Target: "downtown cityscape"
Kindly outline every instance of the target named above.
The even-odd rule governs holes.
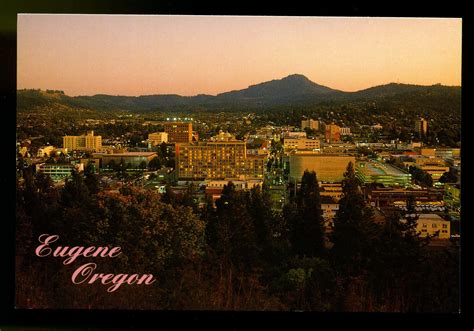
[[[373,73],[367,70],[365,86],[357,86],[357,73],[340,79],[349,85],[338,85],[326,78],[324,84],[301,65],[285,65],[288,73],[243,83],[244,77],[232,72],[238,82],[215,91],[205,82],[226,78],[226,70],[216,68],[234,59],[219,50],[222,61],[215,63],[195,90],[188,89],[202,69],[188,69],[189,81],[179,81],[181,73],[155,72],[148,84],[131,71],[144,67],[142,79],[147,79],[147,65],[137,61],[122,74],[124,60],[142,56],[117,52],[106,55],[117,67],[91,65],[91,58],[105,58],[103,49],[116,42],[123,51],[124,45],[107,37],[111,26],[123,24],[133,30],[143,23],[147,30],[151,21],[178,23],[169,37],[177,48],[176,57],[181,57],[180,32],[191,27],[198,29],[188,43],[204,67],[209,62],[197,44],[201,32],[224,23],[232,36],[234,21],[245,17],[153,17],[144,18],[112,16],[23,15],[19,17],[19,80],[17,93],[16,222],[16,306],[26,308],[237,310],[274,310],[336,312],[459,312],[459,253],[461,230],[461,80],[441,80],[460,68],[460,19],[406,19],[394,28],[401,32],[400,44],[383,34],[384,40],[395,48],[409,47],[402,32],[423,35],[437,51],[443,36],[429,33],[438,23],[452,43],[431,68],[414,67],[404,79],[401,70],[386,81],[369,80]],[[106,291],[107,278],[98,275],[95,282],[70,283],[75,268],[48,257],[40,259],[33,253],[42,234],[59,235],[58,246],[120,246],[123,252],[115,259],[100,259],[96,273],[154,274],[156,282],[146,287],[124,284],[111,294]],[[82,77],[83,69],[66,68],[69,54],[50,45],[43,52],[29,39],[32,29],[52,33],[47,39],[63,44],[61,33],[51,29],[71,21],[84,20],[83,28],[102,31],[106,46],[89,39],[84,45],[83,62],[89,62],[91,83],[61,76],[70,71],[70,77]],[[312,33],[309,21],[324,25],[340,47],[349,46],[336,39],[341,30],[352,28],[375,34],[390,25],[398,24],[398,20],[304,18],[306,24],[301,33]],[[241,38],[251,38],[252,27],[257,41],[271,48],[265,34],[267,28],[286,25],[294,30],[303,18],[247,17],[249,25]],[[282,58],[298,52],[311,52],[303,37],[288,32],[288,40],[302,40],[302,49],[282,49]],[[175,91],[157,88],[157,94],[149,91],[146,86],[168,81]],[[108,82],[102,90],[92,80],[98,71]],[[243,45],[240,56],[260,57],[259,47],[252,56]],[[147,43],[124,32],[138,48]],[[148,68],[160,67],[144,54],[139,61],[150,61]],[[441,74],[423,81],[423,71]],[[276,65],[276,61],[259,62],[262,69]],[[387,73],[395,70],[383,54]],[[108,29],[100,30],[97,26],[108,20]],[[78,258],[78,265],[89,261],[85,255]],[[204,34],[208,40],[218,40],[218,36]],[[44,61],[46,68],[39,69],[36,61]],[[128,92],[122,89],[129,84],[135,86]],[[163,82],[151,82],[162,74]],[[82,39],[74,35],[79,45]]]

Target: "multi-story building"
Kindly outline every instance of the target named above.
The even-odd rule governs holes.
[[[96,152],[102,149],[102,136],[94,136],[94,131],[89,131],[86,135],[76,136],[63,136],[63,148],[73,152],[75,150],[80,151],[94,151]]]
[[[326,142],[331,143],[340,141],[341,132],[340,131],[340,127],[337,125],[333,124],[329,124],[325,126],[325,134]]]
[[[449,167],[444,165],[440,165],[436,163],[426,163],[424,164],[415,164],[415,166],[422,170],[431,175],[432,178],[434,183],[438,182],[440,178],[445,172],[449,172]]]
[[[403,170],[388,164],[372,160],[366,161],[358,161],[355,168],[357,177],[361,182],[365,184],[374,183],[379,183],[385,186],[396,186],[407,187],[411,185],[411,174]]]
[[[192,179],[196,180],[211,179],[240,179],[263,178],[266,155],[247,155],[246,150],[246,145],[245,141],[231,140],[229,141],[214,141],[184,144],[176,144],[176,170],[180,179]]]
[[[252,149],[247,149],[246,152],[248,156],[267,156],[270,154],[270,150],[267,148],[256,148]]]
[[[419,156],[421,157],[413,157],[414,161],[414,165],[420,165],[418,166],[425,165],[433,165],[446,166],[446,161],[441,158],[434,157],[425,157]]]
[[[267,157],[266,155],[247,155],[245,163],[245,167],[243,171],[242,170],[243,176],[243,178],[248,179],[256,178],[261,179],[263,179],[266,165],[266,161]]]
[[[460,157],[460,148],[437,148],[435,151],[435,156],[439,158],[448,159],[457,158],[455,157]]]
[[[348,127],[341,127],[340,130],[340,135],[343,136],[347,135],[351,135],[351,129]]]
[[[341,182],[344,177],[343,175],[350,161],[355,165],[355,156],[344,154],[322,154],[315,152],[292,152],[289,157],[289,164],[290,170],[289,177],[291,182],[300,182],[305,170],[311,171],[315,171],[319,182]]]
[[[164,125],[164,130],[168,135],[168,143],[187,143],[192,142],[193,136],[193,127],[191,122],[165,122]]]
[[[50,176],[53,181],[58,181],[62,180],[71,175],[74,168],[79,172],[84,171],[84,165],[80,163],[76,164],[67,163],[63,164],[45,163],[36,164],[36,173],[43,173]]]
[[[302,131],[284,131],[283,134],[283,138],[306,138],[307,136],[306,132]]]
[[[297,138],[284,138],[284,149],[288,152],[294,150],[315,150],[315,149],[319,150],[320,148],[320,141],[319,139]]]
[[[167,143],[168,141],[168,133],[164,132],[153,132],[155,133],[150,133],[148,136],[148,140],[150,147],[153,147],[162,144],[163,142]]]
[[[430,188],[426,189],[410,189],[400,188],[387,187],[383,188],[377,188],[373,189],[369,188],[365,188],[365,192],[367,199],[371,204],[372,206],[386,208],[384,207],[402,206],[406,206],[406,203],[409,197],[413,197],[416,201],[416,205],[437,206],[443,206],[443,192],[440,190]]]
[[[458,206],[460,205],[460,200],[461,196],[460,191],[460,184],[445,184],[445,201],[457,207]]]
[[[339,204],[333,197],[327,196],[322,196],[321,199],[321,208],[323,212],[323,217],[326,222],[326,226],[330,225],[336,216],[336,214],[339,209]]]
[[[119,153],[94,153],[93,156],[94,159],[100,158],[101,168],[107,168],[111,163],[117,165],[122,164],[129,167],[131,169],[139,169],[142,165],[148,166],[148,163],[153,159],[157,157],[157,153],[153,152],[123,152]]]
[[[218,134],[210,138],[211,141],[237,141],[235,135],[231,134],[231,133],[220,130]]]
[[[318,120],[308,119],[304,119],[302,120],[301,121],[301,129],[304,130],[305,128],[309,128],[313,130],[319,130],[319,122]]]
[[[424,148],[420,148],[420,155],[428,157],[435,157],[436,149],[437,148],[430,148],[422,147]]]
[[[320,195],[321,197],[325,196],[334,199],[334,201],[338,202],[341,198],[343,194],[342,186],[341,183],[321,183],[320,188]]]
[[[428,128],[428,122],[423,118],[421,118],[415,122],[415,128],[416,132],[420,134],[421,135],[426,135]]]
[[[357,145],[352,143],[334,143],[330,144],[323,144],[322,149],[323,153],[328,154],[337,154],[356,153],[357,151]]]
[[[420,235],[421,237],[425,237],[429,235],[432,236],[434,235],[437,236],[437,239],[450,239],[450,222],[443,219],[437,214],[419,214],[418,217],[416,230]]]

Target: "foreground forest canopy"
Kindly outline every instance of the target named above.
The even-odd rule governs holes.
[[[433,238],[420,238],[415,231],[417,217],[412,217],[415,200],[407,199],[408,215],[395,213],[382,224],[375,222],[372,209],[365,205],[353,167],[349,164],[343,182],[343,194],[332,231],[324,232],[317,174],[313,172],[304,172],[301,187],[280,213],[267,208],[271,203],[266,187],[238,192],[230,181],[213,207],[212,200],[199,209],[189,192],[179,196],[169,193],[161,194],[126,185],[118,191],[99,191],[97,175],[91,172],[73,174],[62,189],[55,187],[49,177],[25,171],[23,184],[17,183],[17,270],[16,279],[17,307],[42,308],[87,308],[226,310],[295,310],[393,312],[459,312],[459,245],[453,241],[450,247],[434,248],[428,245]],[[121,246],[123,253],[118,259],[102,259],[96,272],[111,273],[153,273],[157,280],[152,286],[124,286],[112,293],[106,292],[106,286],[99,284],[71,284],[71,274],[75,267],[91,261],[78,259],[75,266],[61,264],[61,259],[35,257],[36,238],[43,233],[61,234],[60,244],[73,246]]]

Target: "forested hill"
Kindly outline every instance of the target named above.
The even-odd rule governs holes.
[[[355,92],[344,92],[314,83],[304,76],[295,74],[282,79],[274,80],[250,86],[245,89],[223,93],[214,96],[201,94],[189,97],[172,94],[163,95],[127,96],[116,96],[100,94],[89,96],[79,96],[73,97],[66,95],[63,91],[51,90],[17,90],[17,111],[28,111],[45,108],[72,109],[86,109],[100,111],[120,111],[139,112],[185,110],[219,110],[252,110],[257,111],[275,107],[279,108],[299,106],[312,106],[329,103],[336,104],[364,101],[371,102],[380,100],[415,103],[419,100],[436,100],[436,103],[446,104],[455,106],[460,105],[461,88],[438,85],[424,86],[393,83],[374,87]]]

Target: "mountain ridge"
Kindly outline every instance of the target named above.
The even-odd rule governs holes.
[[[374,99],[412,93],[429,94],[435,92],[450,93],[454,91],[461,91],[459,86],[446,86],[438,84],[430,85],[422,85],[391,83],[372,87],[354,92],[346,92],[315,83],[302,74],[293,74],[282,78],[251,85],[244,89],[228,91],[216,95],[200,94],[193,96],[183,96],[176,94],[158,94],[131,96],[100,94],[71,97],[58,90],[41,90],[27,89],[17,90],[17,108],[24,111],[29,106],[41,106],[57,104],[63,104],[71,107],[100,110],[151,111],[158,108],[193,107],[205,106],[214,107],[220,106],[233,107],[255,107],[315,104],[323,102],[346,101],[362,99]]]

